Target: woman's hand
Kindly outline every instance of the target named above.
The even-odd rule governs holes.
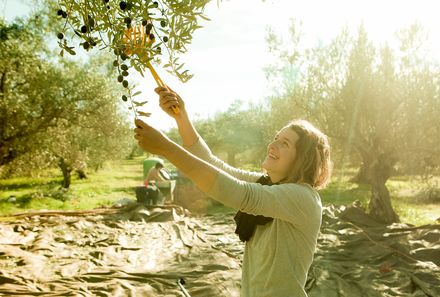
[[[160,97],[159,102],[160,107],[169,115],[175,119],[177,120],[181,118],[183,114],[186,114],[185,105],[185,104],[181,97],[168,86],[164,87],[158,87],[154,90],[159,96]],[[180,110],[179,114],[175,114],[172,108],[172,106],[177,106]]]
[[[174,144],[168,137],[158,130],[150,126],[141,120],[135,119],[135,124],[137,128],[134,129],[135,134],[134,138],[138,140],[139,146],[145,151],[154,154],[165,156],[172,150]]]

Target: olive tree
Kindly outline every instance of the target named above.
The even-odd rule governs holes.
[[[330,42],[316,47],[304,47],[301,42],[301,34],[298,25],[292,24],[290,46],[283,48],[280,41],[275,34],[270,34],[268,39],[271,50],[279,55],[280,63],[268,68],[268,74],[272,80],[282,84],[284,92],[277,97],[285,103],[283,107],[289,115],[303,116],[320,126],[330,137],[334,148],[342,153],[345,159],[358,161],[359,172],[354,181],[370,184],[372,193],[369,205],[370,214],[382,221],[388,223],[399,221],[397,214],[393,210],[386,182],[393,175],[397,173],[396,169],[408,165],[408,155],[413,153],[431,158],[438,155],[438,146],[425,146],[427,142],[432,145],[438,137],[438,108],[439,68],[437,63],[422,57],[421,46],[426,44],[426,39],[421,38],[419,26],[415,25],[402,30],[397,38],[398,50],[386,43],[379,46],[372,43],[362,25],[359,28],[356,36],[351,36],[346,28]]]
[[[82,63],[61,59],[54,62],[47,58],[50,52],[45,45],[44,36],[40,31],[44,24],[32,17],[26,21],[18,21],[13,24],[1,23],[0,64],[0,169],[3,174],[12,174],[29,173],[42,168],[57,166],[61,169],[64,177],[63,186],[68,187],[70,183],[70,171],[77,169],[83,169],[87,166],[97,168],[105,160],[124,156],[129,149],[132,141],[126,114],[121,109],[119,98],[120,91],[107,76],[105,70],[98,67],[103,58],[92,59],[86,63]]]
[[[167,0],[124,0],[118,1],[96,0],[83,1],[73,0],[46,0],[49,7],[49,16],[56,25],[56,38],[61,49],[60,54],[68,53],[75,56],[77,49],[73,43],[79,41],[80,47],[85,51],[103,50],[113,53],[114,57],[113,65],[117,71],[117,81],[125,90],[121,100],[133,102],[133,89],[128,79],[131,68],[143,75],[145,71],[151,71],[159,86],[164,84],[153,68],[153,64],[160,65],[164,61],[163,67],[169,72],[174,74],[183,82],[188,81],[192,76],[189,71],[184,69],[184,64],[179,61],[180,55],[186,52],[194,31],[203,27],[198,23],[202,20],[210,20],[202,13],[209,0],[187,0],[183,1]],[[149,116],[144,112],[137,112],[138,104],[132,103],[132,109],[136,116]]]

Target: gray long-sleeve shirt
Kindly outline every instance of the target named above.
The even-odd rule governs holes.
[[[246,242],[242,270],[241,297],[302,297],[307,295],[304,289],[308,271],[312,262],[322,218],[322,204],[318,192],[310,186],[306,184],[289,183],[269,186],[256,183],[256,180],[263,174],[238,169],[228,165],[213,154],[203,139],[199,137],[195,144],[184,147],[191,153],[220,169],[218,176],[212,187],[207,194],[226,205],[253,215],[263,215],[275,219],[266,225],[257,225],[254,235]]]

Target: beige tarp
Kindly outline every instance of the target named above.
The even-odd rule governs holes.
[[[37,213],[33,216],[19,216],[13,221],[0,223],[0,296],[183,296],[177,284],[178,278],[185,278],[185,287],[192,296],[239,296],[241,265],[243,245],[234,233],[233,214],[223,214],[193,217],[178,206],[148,207],[138,205],[119,209],[98,210],[87,213]],[[310,296],[440,296],[440,225],[428,225],[415,228],[404,224],[385,226],[378,225],[358,207],[342,208],[326,207],[323,216],[323,224],[313,265],[310,269],[306,288]]]

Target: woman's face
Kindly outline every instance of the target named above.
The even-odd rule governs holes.
[[[266,170],[272,181],[275,183],[281,180],[287,176],[291,169],[296,155],[296,150],[295,146],[296,142],[299,138],[298,134],[292,129],[288,127],[284,127],[276,134],[274,140],[268,145],[267,152],[267,156],[263,162],[262,167]]]

